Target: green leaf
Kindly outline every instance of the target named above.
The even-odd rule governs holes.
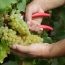
[[[18,63],[14,61],[9,61],[3,64],[4,65],[18,65]]]
[[[18,1],[16,0],[0,0],[0,13],[5,11],[9,11],[7,10],[12,9],[11,4],[14,4]]]
[[[7,57],[7,53],[8,53],[7,49],[4,47],[0,46],[0,63],[3,63],[5,57]],[[4,48],[5,48],[5,49],[4,50]]]
[[[6,55],[10,53],[10,48],[8,46],[8,42],[4,40],[1,40],[0,43],[0,63],[3,63],[4,59],[8,56]]]
[[[53,59],[51,65],[59,65],[58,62],[58,60],[57,59]]]
[[[21,0],[17,5],[18,10],[21,11],[25,12],[26,4],[26,0]]]

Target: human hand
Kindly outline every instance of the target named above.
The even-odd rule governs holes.
[[[26,16],[27,22],[29,26],[30,30],[37,31],[42,30],[44,30],[39,28],[38,29],[37,24],[41,24],[42,18],[38,18],[32,19],[32,14],[37,13],[35,12],[39,13],[37,12],[43,12],[48,10],[51,9],[58,7],[64,4],[65,4],[65,0],[58,0],[60,1],[56,0],[33,0],[27,7],[26,12]],[[31,24],[30,26],[31,22],[33,22],[32,27]]]
[[[26,11],[26,19],[28,24],[31,31],[37,31],[44,30],[36,26],[39,24],[41,24],[42,20],[43,19],[39,17],[37,18],[32,18],[32,14],[40,12],[44,12],[44,11],[41,6],[39,2],[39,0],[35,0],[33,1],[27,6]]]
[[[17,45],[17,44],[12,46],[12,49],[16,51],[17,54],[22,55],[23,53],[23,57],[25,54],[25,56],[29,55],[27,56],[36,57],[49,57],[50,55],[50,50],[52,46],[53,45],[47,44],[49,43],[46,43],[42,44],[32,44],[28,46]]]

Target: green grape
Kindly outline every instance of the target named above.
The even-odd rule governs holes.
[[[9,22],[9,26],[10,25],[12,29],[16,30],[21,36],[25,35],[29,35],[30,33],[29,29],[26,23],[23,19],[20,13],[18,13],[12,12],[10,17],[11,21]]]
[[[29,30],[29,28],[26,23],[23,19],[20,13],[15,11],[13,11],[10,16],[11,22],[10,20],[9,24],[11,27],[11,28],[15,30],[20,34],[22,38],[24,43],[21,45],[26,45],[32,43],[36,43],[43,42],[43,39],[40,37],[36,35],[32,35]]]
[[[3,23],[9,26],[8,27],[5,27],[3,25],[0,27],[0,63],[2,63],[5,57],[7,57],[7,54],[9,54],[10,53],[10,45],[14,44],[29,45],[34,43],[42,43],[43,42],[43,38],[41,38],[40,36],[37,35],[34,35],[29,31],[29,28],[25,21],[23,20],[23,18],[21,17],[21,14],[17,12],[13,11],[10,16],[10,21],[6,23]],[[11,27],[11,29],[9,29]],[[6,48],[4,49],[4,48]],[[9,28],[8,27],[9,27]]]
[[[8,29],[8,27],[1,27],[0,30],[0,36],[1,40],[5,40],[9,42],[10,44],[15,43],[22,43],[23,42],[21,38],[21,37],[16,35],[16,32],[11,29]]]
[[[16,35],[16,31],[12,31],[14,30],[7,28],[9,27],[0,27],[0,63],[3,63],[4,58],[8,56],[6,55],[10,53],[10,45],[14,44],[15,42],[16,44],[21,43],[19,44],[23,43],[23,42],[20,36]]]
[[[26,36],[25,36],[22,38],[24,42],[25,45],[28,45],[34,43],[42,43],[43,41],[43,39],[37,35],[31,35],[33,34]]]

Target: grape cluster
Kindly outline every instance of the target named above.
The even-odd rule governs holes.
[[[32,35],[25,36],[22,38],[24,42],[25,45],[30,45],[32,43],[39,43],[43,42],[43,40],[40,36],[31,34]]]
[[[29,29],[26,23],[23,19],[20,13],[12,12],[10,17],[11,21],[9,24],[12,28],[13,29],[18,32],[21,36],[25,35],[29,35],[30,33]]]
[[[11,22],[10,20],[9,24],[13,30],[17,31],[21,37],[24,43],[22,44],[24,45],[28,45],[32,43],[38,43],[43,42],[43,40],[40,36],[31,34],[31,31],[30,33],[29,28],[27,24],[23,19],[23,18],[19,12],[17,11],[18,12],[13,11],[10,16]]]
[[[6,25],[2,25],[0,28],[0,63],[2,63],[4,59],[7,55],[9,52],[10,54],[10,46],[13,44],[28,45],[30,45],[30,44],[43,42],[43,40],[39,35],[35,35],[30,32],[29,29],[28,25],[27,24],[23,19],[23,18],[19,12],[17,12],[13,11],[9,16],[8,19],[9,17],[8,21],[5,22],[5,21],[2,23]]]
[[[0,30],[0,36],[1,40],[5,40],[9,42],[10,44],[17,43],[22,43],[22,41],[21,37],[16,35],[16,32],[11,29],[8,29],[8,27],[1,27]]]

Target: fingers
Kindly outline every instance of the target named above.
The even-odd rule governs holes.
[[[32,2],[27,6],[26,11],[26,17],[27,23],[29,27],[30,30],[32,31],[39,32],[43,30],[43,29],[40,28],[36,25],[40,25],[42,21],[42,18],[40,17],[36,18],[32,18],[32,14],[40,12],[44,12],[42,8],[37,4],[36,4],[33,2]]]
[[[38,12],[39,7],[34,3],[32,1],[26,8],[26,18],[28,22],[29,20],[29,23],[32,19],[32,14]]]
[[[42,20],[42,18],[37,18],[33,19],[35,21],[35,23],[40,24],[41,24]]]
[[[30,30],[33,31],[40,33],[41,33],[43,29],[38,27],[38,25],[39,25],[41,24],[36,22],[38,21],[32,20],[32,22],[30,22],[29,27]]]
[[[30,3],[26,8],[26,19],[27,21],[31,21],[32,19],[32,13],[35,11],[32,11],[32,5]]]
[[[34,19],[36,21],[37,21],[38,24],[41,24],[43,18],[42,17],[39,17]],[[39,12],[44,12],[43,9],[42,10],[40,7]]]
[[[28,46],[24,46],[16,44],[12,46],[12,49],[17,51],[21,53],[28,53],[28,49],[29,51]]]

